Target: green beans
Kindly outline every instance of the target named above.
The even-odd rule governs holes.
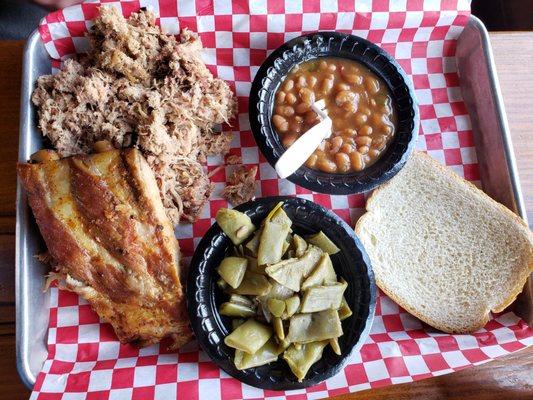
[[[279,262],[270,266],[265,269],[266,274],[279,283],[294,291],[299,291],[303,280],[312,271],[322,255],[322,251],[314,246],[309,246],[302,256],[299,258],[293,258]]]
[[[220,265],[217,270],[219,274],[222,278],[226,282],[233,288],[237,288],[241,283],[244,277],[248,261],[246,258],[236,257],[227,257],[222,260]]]
[[[315,341],[326,340],[338,337],[342,335],[342,329],[339,317],[336,310],[327,310],[308,314],[297,314],[290,318],[289,331],[287,338],[290,342],[306,343]]]
[[[257,262],[257,259],[252,257],[247,257],[248,261],[248,270],[260,274],[265,275],[265,270],[266,266],[264,265],[260,266]]]
[[[241,325],[225,338],[224,341],[227,346],[238,349],[250,354],[254,354],[269,340],[273,333],[271,328],[258,322],[253,319],[249,319]]]
[[[347,286],[346,282],[338,283],[326,286],[315,286],[311,287],[304,292],[300,312],[305,313],[311,313],[329,309],[336,310],[340,307],[344,292]]]
[[[352,314],[352,312],[346,301],[346,300],[343,296],[342,300],[341,305],[338,311],[339,317],[341,321],[342,321],[351,316]]]
[[[265,221],[259,243],[257,260],[259,265],[271,264],[279,262],[282,257],[284,244],[286,243],[285,239],[290,230],[290,226],[285,225],[270,221]]]
[[[268,299],[267,303],[268,309],[273,316],[278,318],[281,317],[286,307],[285,301],[273,298],[269,299]]]
[[[247,215],[238,211],[222,208],[217,211],[216,220],[219,226],[235,245],[238,245],[244,242],[252,233],[255,229],[255,227]]]
[[[321,231],[316,234],[308,237],[307,236],[307,241],[312,244],[318,247],[324,251],[331,255],[335,254],[341,250]]]
[[[256,258],[259,245],[259,241],[261,233],[261,230],[258,230],[253,233],[253,237],[246,243],[245,248],[249,251],[250,255]]]
[[[266,295],[257,297],[258,302],[259,301],[263,314],[268,322],[272,321],[271,320],[271,314],[269,310],[268,303],[269,300],[272,299],[284,300],[292,296],[295,293],[291,290],[271,279],[269,279],[269,283],[270,283],[272,287],[270,291]]]
[[[220,314],[227,316],[234,317],[253,317],[256,313],[252,308],[247,306],[243,304],[238,304],[230,302],[226,302],[221,305],[219,310]]]
[[[285,339],[284,329],[282,320],[278,317],[274,317],[273,320],[273,324],[274,330],[278,339],[282,340]]]
[[[235,349],[234,363],[237,369],[247,369],[275,361],[281,353],[299,380],[303,379],[312,365],[321,357],[324,347],[329,344],[335,354],[341,355],[341,348],[338,339],[342,334],[341,320],[349,317],[352,313],[343,296],[348,284],[344,280],[338,281],[330,254],[336,254],[339,250],[323,232],[312,235],[308,241],[292,231],[293,224],[282,203],[278,203],[256,229],[247,216],[239,212],[220,209],[216,219],[234,244],[228,251],[229,256],[224,259],[217,269],[221,278],[216,284],[229,298],[219,306],[220,314],[234,318],[232,322],[233,332],[224,339],[226,344]],[[239,233],[245,232],[246,238],[242,240]]]
[[[283,244],[282,249],[282,258],[286,253],[290,247],[290,239],[288,242],[287,238]],[[293,239],[291,238],[290,238],[291,240]]]
[[[334,353],[340,356],[341,355],[341,351],[340,346],[338,340],[338,338],[332,338],[334,339],[330,339],[329,342],[330,346],[331,346]]]
[[[238,294],[245,295],[261,296],[267,294],[271,288],[271,284],[270,284],[265,276],[260,274],[255,273],[250,271],[246,271],[242,280],[241,284],[235,289],[231,292]]]
[[[259,350],[252,354],[247,353],[241,350],[235,350],[235,357],[234,361],[237,369],[241,370],[259,366],[264,365],[277,360],[279,353],[279,347],[275,340],[271,339],[263,346]]]
[[[254,308],[254,304],[248,297],[237,294],[231,294],[230,297],[229,301],[232,303],[237,304],[241,304],[250,308]]]
[[[301,257],[304,253],[307,248],[307,242],[300,236],[294,233],[293,238],[293,244],[292,242],[295,252],[295,256],[297,257]]]
[[[331,260],[328,254],[324,253],[315,268],[305,281],[302,284],[301,289],[305,290],[312,286],[321,285],[325,283],[336,282],[337,280],[336,274],[335,274]]]
[[[291,345],[284,353],[283,357],[288,364],[291,370],[300,382],[304,379],[311,366],[321,358],[323,350],[329,342],[327,341],[319,341],[317,342],[313,342],[303,345],[299,350],[295,345]]]
[[[273,222],[281,225],[285,225],[289,227],[289,229],[292,225],[292,221],[291,220],[285,212],[282,207],[282,203],[279,204],[281,204],[275,211],[270,219],[270,222]]]
[[[294,296],[285,300],[286,307],[286,311],[284,316],[285,318],[284,319],[290,318],[292,316],[296,313],[300,305],[300,299],[298,296]]]

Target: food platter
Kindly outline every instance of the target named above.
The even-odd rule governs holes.
[[[42,277],[45,273],[44,268],[32,257],[43,246],[29,212],[25,199],[19,188],[17,200],[17,297],[17,346],[18,368],[26,384],[32,385],[46,355],[47,310],[46,297],[42,292]],[[489,193],[514,210],[523,211],[519,188],[515,174],[515,168],[503,112],[501,108],[501,101],[494,75],[492,73],[492,63],[485,30],[473,17],[459,40],[458,46],[459,62],[459,73],[468,71],[472,63],[479,62],[479,58],[474,60],[467,51],[461,53],[461,43],[471,50],[473,46],[482,52],[484,65],[487,72],[487,81],[468,86],[468,80],[462,89],[475,127],[486,117],[486,113],[492,113],[497,120],[496,129],[485,131],[483,137],[491,135],[493,142],[502,144],[491,149],[491,154],[499,151],[501,160],[499,164],[491,163],[490,167],[505,171],[506,192],[494,193],[490,191],[491,184],[490,175],[482,177],[482,183]],[[38,33],[34,33],[28,42],[25,57],[22,97],[21,134],[19,160],[26,161],[30,154],[42,146],[42,142],[36,128],[34,111],[30,104],[30,95],[37,76],[50,72],[49,58],[39,39]],[[480,89],[480,83],[492,93],[490,104],[478,104],[474,101],[480,96],[469,96],[473,92]],[[486,148],[481,141],[477,150],[479,156]]]

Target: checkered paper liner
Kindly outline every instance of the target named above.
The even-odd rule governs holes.
[[[461,96],[454,55],[457,39],[469,17],[469,2],[460,0],[424,1],[313,1],[187,1],[143,0],[114,2],[89,2],[47,15],[38,28],[56,70],[65,58],[87,50],[87,41],[84,36],[101,3],[119,8],[126,16],[142,7],[152,8],[165,32],[175,34],[185,27],[199,33],[203,43],[205,62],[213,73],[228,82],[237,95],[239,115],[228,129],[235,133],[230,154],[241,155],[245,164],[259,166],[256,196],[294,195],[314,201],[333,211],[352,225],[363,211],[365,195],[335,196],[314,193],[279,178],[255,146],[248,122],[248,96],[254,74],[269,53],[287,40],[308,32],[333,30],[358,35],[378,44],[395,57],[412,79],[420,105],[421,125],[418,147],[469,180],[479,184],[479,172],[469,118]],[[109,325],[103,324],[85,301],[72,293],[52,287],[50,291],[50,315],[48,341],[49,354],[34,387],[31,399],[170,399],[174,397],[212,399],[262,398],[313,399],[441,375],[482,363],[533,344],[533,330],[511,312],[494,316],[484,329],[470,335],[453,335],[440,333],[423,324],[381,293],[377,299],[376,316],[369,337],[359,352],[354,352],[344,370],[316,387],[287,392],[279,392],[257,389],[241,383],[220,370],[193,341],[177,353],[167,352],[165,343],[141,349],[119,343]],[[186,259],[192,255],[195,246],[213,222],[217,209],[228,204],[219,196],[229,172],[221,170],[212,177],[215,186],[214,195],[197,222],[178,226],[176,233]],[[212,171],[224,161],[219,157],[210,157],[206,167]]]

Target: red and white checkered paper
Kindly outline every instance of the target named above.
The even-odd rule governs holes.
[[[314,193],[277,178],[275,172],[260,154],[251,134],[247,115],[249,91],[254,74],[269,53],[287,40],[312,31],[337,31],[356,34],[377,43],[394,56],[413,80],[420,106],[421,126],[418,147],[469,180],[477,183],[480,178],[469,118],[461,96],[454,55],[457,39],[469,17],[469,2],[460,0],[424,1],[393,0],[359,1],[350,0],[242,1],[179,0],[175,1],[140,0],[105,3],[120,8],[125,15],[144,7],[152,8],[165,32],[174,34],[186,27],[200,34],[204,47],[204,60],[214,74],[228,82],[237,94],[239,109],[238,117],[229,129],[234,132],[231,153],[241,155],[245,164],[259,166],[256,196],[294,195],[312,200],[332,210],[352,225],[364,209],[365,195],[335,196]],[[168,352],[164,343],[141,349],[119,343],[109,325],[101,323],[88,304],[74,294],[54,288],[50,290],[49,355],[34,387],[32,399],[170,399],[176,397],[191,399],[238,399],[242,398],[313,399],[441,375],[482,363],[533,344],[533,330],[511,312],[495,316],[484,328],[472,335],[451,335],[438,332],[423,324],[381,293],[377,302],[376,315],[369,338],[360,351],[353,354],[344,370],[316,387],[287,392],[277,392],[258,389],[242,384],[222,371],[193,343],[175,353]],[[90,2],[47,15],[38,29],[56,68],[61,59],[86,50],[87,44],[84,34],[91,25],[100,2]],[[179,226],[176,231],[184,256],[190,257],[196,244],[213,222],[217,209],[228,204],[219,195],[229,172],[221,170],[212,177],[216,187],[214,196],[196,223]],[[208,168],[212,170],[223,162],[219,157],[208,159]]]

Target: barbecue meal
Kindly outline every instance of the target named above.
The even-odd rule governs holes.
[[[202,46],[200,40],[188,30],[183,30],[178,38],[163,34],[156,24],[154,15],[148,11],[141,11],[126,19],[113,7],[101,7],[100,13],[88,35],[91,46],[89,52],[78,60],[68,60],[59,74],[40,77],[32,99],[38,110],[40,130],[48,138],[61,157],[89,153],[98,140],[109,140],[116,148],[135,147],[139,149],[154,172],[165,209],[172,222],[177,224],[180,220],[195,221],[212,192],[211,184],[201,164],[208,155],[225,154],[229,149],[232,133],[214,133],[215,125],[226,122],[234,115],[236,107],[235,97],[227,84],[220,79],[214,78],[201,59]]]
[[[323,99],[326,105],[327,114],[332,119],[332,136],[322,142],[319,148],[308,158],[306,165],[310,168],[329,173],[340,173],[357,172],[371,165],[379,158],[394,135],[396,127],[396,115],[387,84],[364,65],[355,61],[330,57],[322,57],[298,64],[290,71],[276,93],[272,123],[280,137],[282,143],[287,149],[304,133],[320,121],[318,116],[310,107],[315,101]]]
[[[41,150],[32,157],[33,163],[18,164],[18,174],[24,187],[41,233],[46,243],[53,266],[52,279],[59,279],[62,287],[75,292],[87,300],[102,319],[111,324],[121,342],[130,342],[140,346],[147,346],[169,336],[173,341],[173,347],[178,347],[191,339],[185,305],[185,300],[179,274],[179,246],[174,236],[173,227],[165,212],[153,172],[140,152],[135,149],[105,151],[90,155],[79,155],[61,159],[51,150]],[[95,147],[99,150],[107,150],[110,145],[99,141]]]
[[[329,344],[337,355],[341,354],[338,338],[343,334],[341,322],[352,314],[343,296],[348,284],[342,279],[338,281],[330,256],[340,250],[322,231],[305,239],[291,231],[292,222],[283,209],[283,203],[279,203],[269,214],[257,229],[248,216],[235,210],[220,209],[216,217],[217,222],[234,244],[230,255],[223,259],[218,269],[220,277],[218,284],[230,298],[220,306],[219,313],[232,318],[232,331],[225,339],[225,344],[235,349],[234,364],[240,370],[260,366],[277,360],[280,354],[298,379],[302,381],[313,364],[319,360],[325,347]]]
[[[396,176],[376,190],[367,201],[366,212],[357,223],[356,231],[370,257],[378,286],[401,306],[431,326],[449,333],[468,333],[483,327],[489,321],[489,312],[500,312],[510,305],[521,291],[533,268],[533,235],[522,219],[475,187],[425,154],[416,152]]]

